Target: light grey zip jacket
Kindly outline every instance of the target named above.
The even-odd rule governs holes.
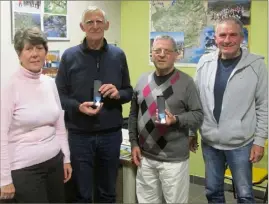
[[[219,50],[205,55],[201,58],[198,64],[195,79],[196,84],[199,91],[204,113],[204,121],[200,131],[202,140],[209,145],[217,149],[225,150],[234,149],[245,145],[254,140],[254,144],[261,146],[263,147],[268,136],[268,73],[262,56],[254,55],[243,49],[242,57],[228,79],[226,88],[224,92],[221,115],[218,124],[216,121],[213,114],[214,106],[214,85],[218,62]]]

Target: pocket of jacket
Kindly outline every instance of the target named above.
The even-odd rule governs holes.
[[[246,136],[242,127],[242,123],[241,120],[224,120],[226,121],[222,121],[219,127],[219,134],[221,138],[223,144],[239,144],[243,142],[246,138]]]

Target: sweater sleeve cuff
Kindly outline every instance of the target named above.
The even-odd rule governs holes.
[[[122,90],[119,90],[119,93],[120,99],[123,98],[124,98],[124,93],[126,93]]]
[[[254,143],[253,144],[263,147],[265,146],[265,143],[266,139],[261,137],[256,137],[258,136],[254,137]]]
[[[5,186],[9,184],[13,183],[11,175],[8,175],[3,177],[2,176],[0,186],[3,187],[1,186]]]
[[[63,162],[66,163],[70,163],[71,162],[70,159],[70,152],[69,148],[68,143],[64,143],[65,146],[62,147],[63,157]]]
[[[120,103],[124,103],[126,100],[126,91],[124,90],[119,90],[119,97],[120,95],[119,101]]]
[[[129,143],[131,143],[131,148],[138,146],[139,146],[137,142],[138,141],[133,140]]]
[[[70,156],[64,156],[64,163],[71,163],[70,158]]]
[[[177,115],[180,126],[181,125],[185,123],[185,119],[183,114],[179,115]]]

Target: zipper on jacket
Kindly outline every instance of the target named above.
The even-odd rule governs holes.
[[[97,72],[101,71],[100,70],[100,57],[97,57],[96,60]]]
[[[96,74],[96,79],[102,80],[100,79],[102,79],[101,74],[101,64],[103,57],[102,58],[103,53],[101,53],[97,56],[96,56],[95,60],[96,62],[96,69],[97,67]]]

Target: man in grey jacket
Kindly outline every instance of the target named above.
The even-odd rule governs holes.
[[[137,83],[131,103],[131,109],[129,117],[129,133],[132,150],[132,157],[133,161],[138,167],[136,182],[136,186],[137,198],[139,203],[162,203],[162,193],[166,203],[188,203],[189,181],[188,161],[189,155],[189,142],[188,129],[198,129],[202,125],[203,115],[200,99],[194,82],[192,78],[186,74],[174,68],[174,63],[178,58],[177,46],[175,40],[169,36],[157,36],[154,41],[152,51],[152,59],[155,66],[156,70],[142,75]],[[158,114],[161,110],[157,110],[157,97],[161,95],[165,98],[165,107],[166,123],[162,124]]]
[[[206,171],[206,195],[209,203],[225,203],[224,190],[224,174],[227,163],[231,170],[239,203],[253,203],[254,199],[252,188],[252,164],[261,160],[264,153],[264,147],[268,132],[268,76],[263,57],[249,53],[248,51],[240,48],[243,38],[243,25],[237,18],[227,18],[219,22],[216,27],[215,34],[215,40],[218,47],[217,51],[203,56],[198,63],[196,77],[196,83],[200,93],[204,114],[204,121],[200,131],[202,139],[202,148]]]

